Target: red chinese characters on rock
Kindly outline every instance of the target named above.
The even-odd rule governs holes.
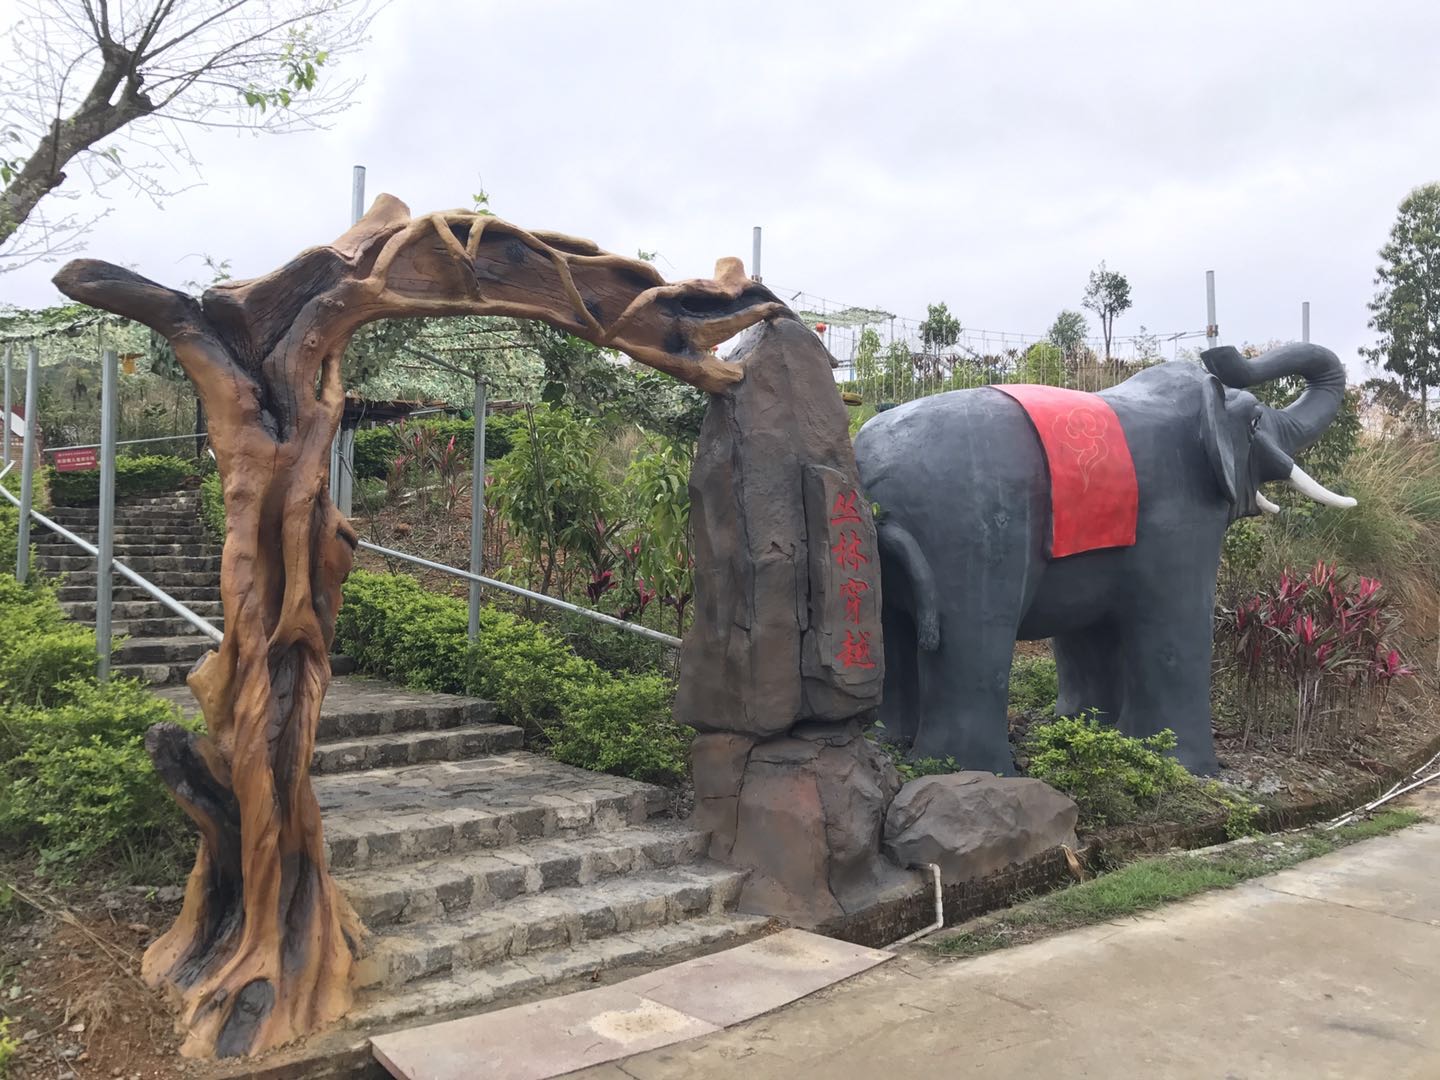
[[[872,669],[877,666],[871,654],[871,632],[859,629],[863,620],[867,594],[871,591],[870,583],[858,577],[850,576],[837,588],[843,606],[843,621],[852,625],[855,629],[848,628],[835,659],[844,669]],[[870,562],[870,556],[866,553],[859,531],[839,529],[839,526],[864,524],[859,509],[859,494],[857,490],[836,494],[831,509],[829,523],[835,531],[832,537],[832,551],[836,567],[853,575]]]
[[[852,490],[848,495],[838,493],[832,506],[830,522],[831,526],[849,523],[860,524],[862,520],[857,509],[858,492]]]
[[[841,534],[837,539],[833,547],[836,565],[844,569],[858,570],[861,565],[869,562],[869,558],[861,550],[861,541],[857,532],[852,530],[847,534]]]
[[[835,656],[845,668],[872,668],[876,666],[870,655],[870,633],[866,631],[856,632],[847,630],[841,649]]]
[[[845,603],[846,612],[845,616],[846,620],[858,625],[861,620],[861,606],[864,593],[869,592],[869,585],[861,579],[851,578],[840,588],[840,593]]]

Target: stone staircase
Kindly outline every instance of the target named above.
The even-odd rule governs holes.
[[[402,1024],[407,1018],[468,1010],[609,968],[736,942],[761,931],[768,920],[732,913],[744,874],[706,859],[709,835],[669,816],[665,789],[571,767],[523,750],[522,730],[494,721],[490,703],[464,697],[416,692],[344,673],[332,656],[336,673],[324,702],[311,768],[323,815],[330,868],[373,934],[359,972],[360,996],[349,1022],[364,1029]],[[220,549],[202,528],[195,493],[181,493],[117,504],[115,556],[223,630],[218,588]],[[212,643],[138,589],[118,578],[114,586],[113,630],[129,636],[116,651],[112,671],[149,680],[158,693],[192,715],[199,710],[183,679]],[[94,623],[95,561],[57,536],[37,530],[38,568],[63,575],[59,599],[70,617]],[[58,508],[50,515],[60,524],[94,542],[98,517],[94,509]]]
[[[198,492],[182,492],[163,496],[129,499],[115,505],[115,557],[223,631],[223,617],[219,591],[221,545],[210,538],[198,516]],[[112,656],[112,672],[158,684],[182,684],[197,659],[214,646],[208,638],[135,585],[117,576],[112,585],[112,632],[127,637]],[[96,559],[47,529],[34,531],[37,570],[50,575],[64,575],[57,593],[68,617],[93,626],[95,617]],[[94,544],[98,537],[98,509],[56,506],[46,516]]]
[[[373,934],[358,974],[361,991],[348,1023],[368,1030],[436,1014],[467,1011],[616,966],[647,963],[668,955],[734,943],[762,931],[768,920],[732,913],[744,874],[707,860],[708,835],[668,816],[669,795],[660,787],[574,768],[523,750],[520,729],[492,722],[489,703],[459,696],[413,692],[356,675],[335,678],[324,702],[312,770],[324,821],[330,869]],[[193,713],[196,707],[185,686],[165,686],[156,692]]]

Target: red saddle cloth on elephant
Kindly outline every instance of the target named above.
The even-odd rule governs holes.
[[[1128,546],[1135,544],[1138,497],[1135,469],[1124,433],[1111,406],[1096,394],[1033,384],[1007,384],[992,387],[1012,398],[1025,410],[1041,441],[1047,460],[1051,483],[1051,519],[1050,558],[1059,558],[1095,549]]]

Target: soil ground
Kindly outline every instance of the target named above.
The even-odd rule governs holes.
[[[43,878],[32,863],[0,863],[0,1011],[11,1019],[7,1036],[20,1042],[10,1070],[15,1080],[85,1080],[116,1077],[134,1080],[185,1076],[171,1011],[160,994],[140,982],[140,960],[145,947],[175,919],[181,904],[177,885],[105,887],[94,882],[60,883]]]

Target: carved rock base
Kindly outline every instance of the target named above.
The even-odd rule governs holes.
[[[710,856],[751,871],[740,897],[740,911],[779,917],[801,927],[818,927],[869,907],[909,876],[879,852],[887,807],[902,785],[892,763],[862,735],[858,723],[841,724],[800,724],[788,735],[762,740],[728,733],[700,734],[693,743],[692,762],[696,785],[695,824],[711,832]]]

